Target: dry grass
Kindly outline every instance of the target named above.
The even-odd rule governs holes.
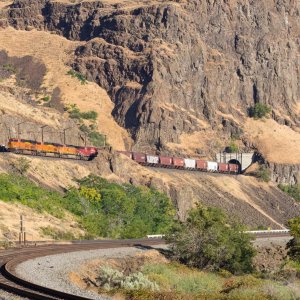
[[[50,240],[51,238],[43,236],[41,232],[40,228],[50,226],[56,230],[72,232],[76,235],[82,235],[83,231],[79,227],[79,226],[70,216],[66,216],[64,220],[56,218],[48,214],[43,213],[43,214],[37,212],[32,209],[22,205],[23,204],[17,204],[7,203],[0,201],[0,240],[3,240],[7,238],[11,240],[18,240],[18,236],[20,223],[20,215],[22,214],[25,221],[25,225],[27,240],[35,241],[48,239]]]
[[[257,120],[249,119],[244,127],[245,132],[258,149],[268,161],[273,162],[285,164],[300,164],[300,133],[293,130],[289,127],[285,126],[279,124],[273,120],[269,119],[265,120]]]

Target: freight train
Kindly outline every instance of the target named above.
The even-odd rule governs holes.
[[[209,172],[231,174],[240,174],[240,168],[238,164],[224,163],[219,163],[210,161],[200,160],[201,159],[182,158],[166,156],[162,156],[148,155],[143,153],[139,153],[126,151],[118,151],[118,153],[122,154],[128,157],[138,163],[145,166],[158,167],[177,169],[196,171]]]
[[[228,163],[219,163],[197,159],[173,157],[160,155],[160,156],[146,154],[142,153],[125,151],[116,151],[120,154],[125,155],[136,162],[144,166],[168,168],[196,171],[232,174],[239,174],[240,170],[239,165]],[[18,154],[24,154],[36,156],[77,159],[80,160],[93,160],[98,154],[98,147],[83,147],[71,145],[63,145],[55,143],[39,142],[30,140],[11,138],[8,142],[8,147],[1,146],[2,151],[6,151]]]
[[[55,143],[44,143],[31,140],[20,139],[16,139],[12,138],[13,139],[9,139],[7,149],[8,152],[12,152],[18,154],[25,154],[29,155],[49,157],[64,158],[68,158],[82,160],[91,160],[98,155],[98,149],[95,147],[82,147],[70,145],[63,145]]]

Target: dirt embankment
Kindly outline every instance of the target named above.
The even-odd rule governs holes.
[[[239,219],[251,228],[262,226],[274,228],[282,228],[286,226],[287,220],[300,214],[300,206],[295,201],[271,184],[262,183],[251,177],[241,176],[229,176],[217,174],[209,174],[176,170],[145,168],[122,156],[104,151],[94,161],[88,162],[82,162],[47,158],[27,157],[31,162],[31,166],[28,175],[37,182],[48,187],[58,190],[64,189],[71,185],[76,185],[74,178],[81,178],[90,174],[96,174],[119,183],[129,183],[144,186],[153,187],[168,194],[174,202],[179,218],[184,219],[189,209],[199,202],[209,206],[221,207],[229,214]],[[11,160],[17,159],[16,155],[3,153],[0,157],[0,170],[7,171]]]

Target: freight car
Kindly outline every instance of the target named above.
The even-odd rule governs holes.
[[[81,147],[70,145],[64,145],[53,143],[43,143],[31,140],[17,139],[9,139],[7,151],[12,152],[18,154],[25,154],[29,155],[49,157],[64,158],[76,159],[81,160],[90,160],[98,155],[98,151],[96,147]]]
[[[133,152],[125,151],[119,151],[118,153],[122,154],[142,165],[154,167],[158,167],[178,169],[196,171],[211,172],[215,173],[234,174],[240,174],[239,166],[236,164],[219,163],[210,161],[198,160],[199,159],[182,158],[166,156],[161,156],[149,155],[142,153]]]

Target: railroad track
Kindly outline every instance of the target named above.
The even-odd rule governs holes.
[[[44,300],[57,300],[61,299],[72,300],[84,300],[89,299],[82,297],[62,292],[32,283],[21,278],[17,275],[16,270],[17,265],[27,260],[49,255],[58,254],[69,252],[93,250],[98,249],[103,249],[127,247],[131,247],[135,246],[146,247],[152,246],[164,243],[162,239],[138,239],[134,240],[101,241],[99,241],[77,243],[73,244],[55,245],[32,246],[24,248],[18,248],[5,251],[0,251],[0,288],[8,292],[31,299]]]
[[[75,241],[69,244],[54,244],[24,247],[25,248],[17,248],[4,251],[0,251],[0,288],[8,292],[31,299],[44,300],[58,300],[62,299],[71,300],[84,300],[89,299],[83,297],[70,294],[55,290],[29,282],[18,276],[16,272],[16,267],[22,262],[39,257],[70,252],[115,248],[140,246],[138,247],[147,247],[166,243],[160,238],[149,238],[147,239],[123,240],[88,241]],[[254,234],[257,240],[263,238],[267,239],[276,237],[290,237],[289,233],[270,233],[266,232],[262,234]]]

